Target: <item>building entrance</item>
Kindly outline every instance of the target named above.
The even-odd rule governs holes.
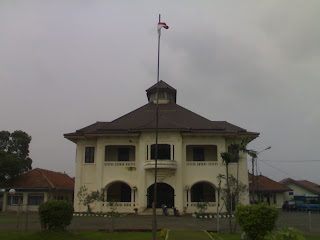
[[[162,204],[164,204],[169,208],[175,207],[174,206],[174,189],[169,185],[165,183],[157,183],[157,201],[156,208],[161,208]],[[154,184],[150,186],[147,191],[147,206],[148,208],[152,208],[152,204],[154,200]]]

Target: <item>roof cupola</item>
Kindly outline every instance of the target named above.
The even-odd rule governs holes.
[[[160,84],[158,85],[159,91],[159,104],[172,103],[176,103],[176,97],[177,93],[176,89],[175,89],[163,81],[161,80],[156,84],[152,86],[148,89],[146,90],[149,103],[152,102],[156,103],[157,97],[157,84]]]

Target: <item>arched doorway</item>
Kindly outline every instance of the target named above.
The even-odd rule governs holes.
[[[156,208],[161,208],[162,204],[164,204],[169,208],[174,207],[174,189],[169,185],[165,183],[157,183],[157,201]],[[152,204],[154,200],[154,184],[150,186],[147,191],[147,206],[148,208],[152,208]]]

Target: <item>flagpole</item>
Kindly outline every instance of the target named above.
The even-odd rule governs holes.
[[[153,212],[153,223],[152,230],[153,240],[156,240],[157,226],[156,208],[157,200],[157,171],[158,151],[158,142],[159,114],[159,88],[159,76],[160,56],[160,31],[158,31],[158,57],[157,74],[157,78],[156,97],[156,135],[155,154],[155,170],[154,189],[154,193]],[[159,13],[159,22],[161,22],[161,16]]]

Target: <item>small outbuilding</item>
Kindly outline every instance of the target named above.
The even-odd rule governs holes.
[[[280,208],[286,199],[285,200],[286,193],[292,191],[292,189],[287,186],[284,185],[266,177],[262,175],[257,176],[253,176],[250,172],[249,175],[249,184],[250,202],[252,203],[254,198],[256,202],[265,202],[278,208]]]
[[[306,180],[296,180],[289,178],[288,178],[281,180],[280,183],[290,188],[292,190],[285,195],[285,200],[291,200],[294,196],[295,195],[305,194],[308,195],[316,195],[320,196],[320,185]]]
[[[74,184],[74,178],[69,177],[67,174],[38,168],[36,168],[21,175],[14,180],[3,183],[0,187],[4,192],[3,199],[2,212],[23,211],[37,211],[40,204],[51,199],[64,200],[73,202]]]

